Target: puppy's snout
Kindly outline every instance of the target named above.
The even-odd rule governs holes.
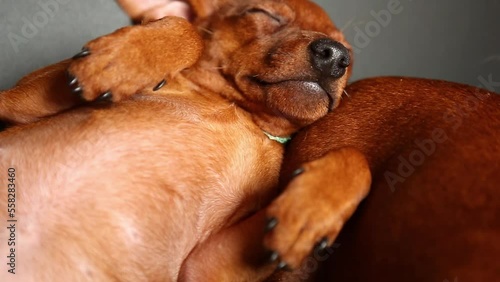
[[[311,55],[311,63],[315,69],[316,69],[320,72],[322,76],[329,77],[338,78],[342,77],[345,73],[347,68],[350,64],[350,58],[348,49],[340,43],[327,38],[323,38],[313,41],[309,46],[309,51]]]

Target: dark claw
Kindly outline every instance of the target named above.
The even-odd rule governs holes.
[[[323,251],[328,245],[328,238],[324,237],[321,241],[320,240],[316,246],[315,250],[318,251]]]
[[[278,222],[278,220],[274,217],[270,218],[268,218],[265,228],[265,231],[266,233],[271,231],[277,226]]]
[[[279,254],[277,252],[273,251],[272,251],[269,256],[268,262],[269,261],[271,263],[275,262],[279,257]]]
[[[298,168],[300,169],[296,169],[292,174],[292,177],[295,177],[303,173],[305,170],[304,168]]]
[[[153,91],[157,91],[163,87],[166,83],[166,81],[164,78],[160,83],[153,88]]]
[[[281,261],[277,266],[277,270],[286,270],[288,271],[289,269],[287,263],[283,261]]]
[[[83,93],[83,88],[84,87],[78,86],[72,90],[73,92],[77,94],[81,94],[82,91]]]
[[[112,92],[110,91],[108,91],[100,95],[97,99],[99,101],[110,101],[112,98]]]
[[[90,50],[88,48],[84,47],[83,49],[82,47],[82,51],[74,56],[73,55],[73,59],[77,59],[85,57],[91,54]]]
[[[68,81],[69,81],[68,85],[71,86],[72,86],[78,83],[78,79],[72,75],[70,74],[68,74]]]

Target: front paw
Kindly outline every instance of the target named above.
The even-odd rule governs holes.
[[[336,203],[330,202],[328,199],[316,197],[306,190],[310,189],[307,178],[312,177],[305,174],[299,176],[292,181],[285,192],[279,197],[268,207],[267,212],[268,222],[265,228],[269,233],[265,236],[264,243],[267,249],[272,250],[269,260],[278,262],[278,269],[294,269],[300,266],[303,259],[309,255],[314,248],[323,249],[332,243],[338,234],[343,224],[342,218],[336,214]]]
[[[278,269],[296,269],[312,251],[321,251],[333,243],[344,224],[353,213],[360,202],[368,192],[371,179],[367,163],[363,156],[351,150],[343,150],[331,153],[322,158],[306,164],[294,173],[295,177],[289,184],[284,192],[267,208],[266,213],[268,220],[266,228],[267,233],[264,239],[264,246],[271,251],[270,260],[278,262]]]
[[[73,60],[68,70],[69,76],[69,85],[73,91],[87,101],[102,100],[107,100],[118,101],[133,95],[145,88],[158,89],[165,85],[164,74],[155,70],[154,66],[148,66],[147,56],[145,57],[141,44],[137,39],[141,38],[139,32],[140,27],[125,27],[109,35],[101,37],[90,42],[77,54],[73,58]]]

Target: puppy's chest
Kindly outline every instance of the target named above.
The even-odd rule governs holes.
[[[239,221],[250,213],[261,208],[266,205],[275,193],[274,189],[277,187],[278,178],[281,161],[281,150],[268,148],[256,142],[249,142],[245,140],[234,144],[229,147],[219,147],[217,156],[203,164],[204,170],[207,174],[204,182],[199,184],[199,188],[193,191],[198,199],[196,228],[202,239],[215,231]]]
[[[238,220],[248,212],[266,204],[277,184],[283,151],[283,145],[269,139],[246,115],[233,106],[211,108],[211,110],[201,109],[192,105],[189,110],[191,114],[179,112],[174,114],[175,118],[166,126],[165,139],[161,142],[166,164],[171,172],[166,178],[166,186],[172,187],[185,196],[190,207],[197,209],[196,229],[202,234],[207,230],[215,230]]]
[[[172,152],[180,162],[187,161],[186,167],[190,168],[190,175],[197,176],[204,182],[198,183],[206,194],[204,200],[211,194],[216,198],[233,201],[239,201],[238,197],[247,197],[243,195],[261,189],[266,189],[267,183],[276,179],[281,162],[282,146],[270,140],[259,129],[250,128],[236,118],[233,122],[227,122],[234,117],[224,117],[211,116],[209,117],[202,117],[198,120],[189,122],[195,127],[190,129],[186,125],[186,133],[180,134],[186,138],[183,143],[187,146],[182,149],[183,157],[179,158],[177,152]]]

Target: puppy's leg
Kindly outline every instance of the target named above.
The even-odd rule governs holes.
[[[204,281],[209,282],[227,282],[262,281],[271,275],[277,267],[269,262],[267,253],[262,244],[265,232],[264,228],[266,220],[266,216],[264,211],[260,211],[251,217],[212,236],[193,250],[185,261],[180,272],[179,281],[186,282]]]
[[[90,101],[101,98],[117,101],[145,90],[157,90],[167,83],[169,78],[196,63],[201,55],[203,44],[201,39],[195,29],[187,20],[176,17],[167,17],[160,20],[143,25],[122,28],[109,35],[101,37],[88,43],[75,58],[69,69],[69,73],[74,77],[73,86],[85,100]]]
[[[20,80],[14,88],[0,92],[0,120],[13,124],[21,124],[33,122],[40,118],[54,114],[70,108],[83,102],[78,96],[73,94],[67,84],[67,79],[66,70],[70,64],[70,60],[66,60],[57,64],[46,67],[36,71],[26,76]]]
[[[273,229],[264,237],[264,244],[269,250],[273,250],[280,263],[280,267],[285,267],[293,269],[297,269],[314,248],[321,250],[332,244],[343,226],[353,213],[363,198],[367,195],[371,181],[371,175],[368,164],[363,155],[356,150],[347,148],[331,152],[321,158],[305,164],[296,172],[297,176],[291,181],[285,191],[268,207],[266,212],[269,219],[269,229]]]
[[[329,245],[333,242],[342,227],[368,192],[371,179],[368,165],[363,155],[354,149],[343,149],[328,154],[321,158],[305,164],[286,189],[270,206],[236,225],[214,235],[195,249],[186,260],[182,268],[179,281],[263,281],[271,276],[276,269],[294,269],[294,272],[276,273],[268,281],[305,281],[313,277],[312,269],[304,260],[307,256],[317,264],[326,259],[333,250]]]
[[[133,95],[142,90],[159,88],[166,83],[168,78],[193,65],[198,59],[202,51],[202,41],[192,25],[184,19],[172,17],[167,18],[141,26],[127,27],[119,30],[107,36],[102,37],[88,43],[86,47],[72,59],[41,69],[23,78],[16,87],[0,93],[0,120],[15,124],[29,123],[44,117],[55,114],[80,104],[85,100],[91,101],[99,97],[104,98],[110,98],[114,101]],[[67,70],[72,78],[68,80]]]

